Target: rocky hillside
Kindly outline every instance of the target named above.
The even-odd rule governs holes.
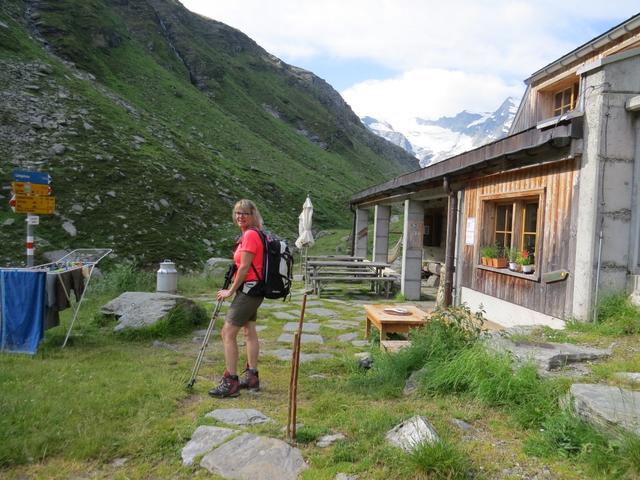
[[[236,198],[254,198],[262,209],[268,228],[293,240],[297,233],[297,217],[307,192],[314,199],[316,228],[350,225],[347,199],[353,192],[419,166],[413,157],[369,132],[333,88],[314,74],[279,61],[238,30],[189,12],[176,0],[4,0],[0,8],[0,141],[4,155],[0,167],[0,242],[0,264],[15,264],[23,258],[24,216],[11,213],[8,207],[12,169],[29,168],[51,173],[57,204],[56,215],[43,217],[36,229],[36,252],[57,248],[113,247],[118,255],[152,265],[166,256],[183,265],[194,265],[213,255],[227,256],[236,232],[229,212]]]

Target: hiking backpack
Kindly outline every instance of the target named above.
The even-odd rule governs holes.
[[[273,235],[269,234],[258,229],[255,229],[262,240],[264,249],[263,262],[263,277],[258,283],[254,291],[259,295],[270,299],[287,298],[290,294],[293,275],[293,257],[286,242]],[[252,265],[252,267],[257,274],[256,268]]]

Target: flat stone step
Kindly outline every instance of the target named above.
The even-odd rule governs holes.
[[[324,344],[323,336],[319,335],[307,334],[303,333],[300,337],[300,342],[303,344],[308,344],[312,343],[319,344]],[[278,337],[277,341],[283,343],[290,343],[293,341],[294,335],[289,333],[284,333]]]
[[[205,417],[209,418],[213,418],[219,421],[227,424],[242,425],[253,425],[265,423],[271,421],[270,419],[259,411],[254,409],[217,409],[206,414]]]
[[[333,358],[333,355],[328,353],[308,353],[300,352],[300,363],[305,363],[318,360],[327,359]],[[272,351],[265,351],[264,355],[274,356],[280,360],[285,361],[290,361],[292,356],[292,349],[279,349]]]
[[[308,467],[299,449],[293,448],[283,441],[271,438],[263,437],[248,433],[244,433],[217,448],[203,457],[200,465],[211,472],[224,478],[246,480],[296,480],[302,471]]]
[[[320,328],[320,324],[316,323],[303,323],[302,328],[302,332],[309,333],[315,333],[319,332]],[[294,332],[298,330],[298,322],[289,322],[284,325],[283,330],[289,332]]]
[[[182,450],[181,454],[184,465],[192,465],[196,457],[205,453],[209,452],[221,444],[237,431],[237,430],[212,426],[199,426],[195,431],[187,444]]]

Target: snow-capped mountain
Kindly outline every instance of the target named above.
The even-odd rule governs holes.
[[[415,155],[410,142],[402,133],[395,131],[389,123],[367,116],[361,118],[361,120],[366,127],[374,133],[399,146],[411,154]]]
[[[401,147],[418,158],[423,167],[488,143],[505,136],[508,132],[517,110],[518,101],[509,96],[495,112],[475,113],[463,111],[452,117],[442,117],[437,120],[428,120],[420,118],[414,118],[400,131],[395,130],[389,123],[366,116],[361,119],[365,126],[378,135]]]

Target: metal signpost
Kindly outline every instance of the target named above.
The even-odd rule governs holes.
[[[14,170],[12,176],[13,180],[12,185],[13,194],[10,204],[16,213],[27,213],[26,225],[27,223],[26,243],[27,267],[32,267],[34,264],[34,254],[35,250],[33,229],[34,225],[39,225],[39,217],[36,215],[49,215],[54,213],[55,209],[55,197],[51,196],[52,192],[51,185],[51,177],[48,173],[24,170]]]

